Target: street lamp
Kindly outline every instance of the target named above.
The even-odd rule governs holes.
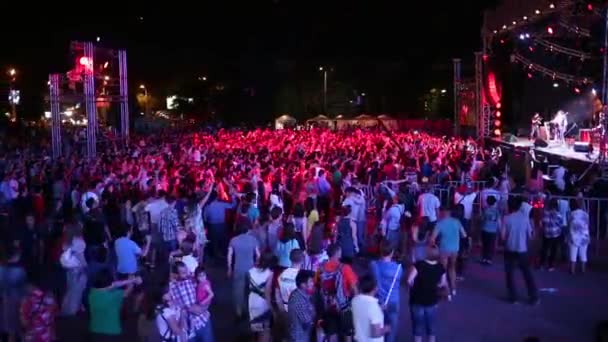
[[[144,99],[144,113],[148,114],[148,92],[146,87],[144,84],[140,84],[139,88],[143,90],[144,92]]]
[[[323,72],[323,108],[324,114],[327,114],[327,71],[323,66],[319,66],[319,71]]]
[[[11,112],[11,116],[10,114],[11,121],[15,121],[17,116],[16,109],[17,100],[13,97],[15,96],[16,92],[14,88],[14,83],[16,79],[16,76],[17,72],[15,68],[12,68],[8,69],[7,73],[10,79],[9,80],[9,92],[10,96]]]

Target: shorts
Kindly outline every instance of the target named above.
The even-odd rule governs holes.
[[[331,311],[325,312],[322,316],[322,327],[326,335],[353,336],[353,330],[352,311],[350,309],[340,312],[335,312]]]
[[[444,260],[450,258],[455,258],[458,256],[459,252],[457,251],[440,251],[440,256],[442,260]]]
[[[425,335],[435,335],[436,333],[437,309],[438,305],[428,306],[417,305],[413,304],[414,305],[410,305],[410,310],[412,318],[412,328],[414,336],[420,337]]]
[[[574,263],[578,260],[584,263],[588,262],[587,261],[587,252],[588,244],[581,245],[579,246],[571,244],[569,244],[569,252],[570,262]]]

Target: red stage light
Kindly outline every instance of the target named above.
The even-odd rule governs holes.
[[[593,11],[593,6],[590,2],[587,6],[587,8],[589,11]]]
[[[580,89],[575,87],[574,90],[574,91],[576,94],[580,94],[581,92],[581,90]]]
[[[502,44],[504,44],[505,43],[504,39],[501,39],[500,42]]]
[[[487,62],[487,61],[489,57],[487,54],[484,54],[482,57],[483,61],[486,62]]]
[[[547,29],[547,32],[552,35],[554,33],[554,29],[553,31],[552,27],[549,26]]]
[[[494,133],[496,136],[500,136],[501,135],[501,131],[500,129],[496,129],[495,128]]]
[[[498,118],[502,117],[501,116],[501,112],[500,111],[496,111],[495,113],[495,117]]]
[[[495,119],[494,124],[496,127],[500,127],[501,126],[501,122],[500,120],[496,120]]]
[[[533,76],[530,72],[529,74],[528,72],[527,77],[531,79]]]
[[[501,103],[499,102],[496,103],[496,108],[499,109],[502,107]]]
[[[532,53],[534,51],[534,47],[530,46],[529,45],[529,49]]]

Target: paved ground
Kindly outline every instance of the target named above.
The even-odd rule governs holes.
[[[520,341],[529,336],[537,336],[543,341],[559,342],[564,341],[594,341],[595,328],[598,321],[608,319],[608,258],[600,258],[607,261],[591,265],[588,274],[571,276],[562,268],[554,272],[538,271],[534,273],[538,287],[542,289],[555,288],[556,293],[541,292],[541,304],[533,308],[525,304],[512,305],[503,301],[505,294],[503,267],[500,261],[491,267],[483,266],[473,262],[468,264],[465,280],[459,284],[458,294],[452,302],[444,302],[440,304],[439,316],[440,320],[438,337],[439,341],[464,341],[513,342]],[[209,272],[216,295],[212,309],[212,316],[216,341],[247,341],[245,324],[236,324],[232,312],[230,283],[226,278],[223,268],[211,266]],[[59,321],[59,337],[64,341],[86,341],[86,320],[82,318]],[[401,290],[402,297],[401,314],[399,328],[399,341],[412,341],[406,288],[402,285]],[[123,341],[136,342],[136,328],[135,319],[131,318],[125,324],[125,335]],[[518,282],[520,286],[520,297],[524,299],[526,294],[522,279],[518,274]],[[357,265],[356,269],[357,273],[365,272],[365,265]],[[590,250],[590,258],[595,258]]]
[[[464,281],[459,284],[458,294],[452,302],[443,302],[440,306],[439,315],[440,319],[438,341],[461,341],[474,342],[478,341],[505,342],[523,341],[526,337],[533,336],[539,337],[543,341],[594,341],[595,327],[598,321],[608,319],[608,274],[605,270],[595,271],[591,270],[587,274],[573,276],[563,270],[557,270],[553,272],[541,271],[534,272],[539,289],[556,288],[556,292],[541,292],[541,302],[538,306],[532,307],[526,304],[507,304],[503,299],[505,295],[504,276],[502,262],[489,267],[470,262]],[[229,285],[223,280],[215,280],[216,298],[213,314],[217,341],[231,341],[237,339],[237,330],[231,315],[225,308],[230,305],[230,294]],[[402,297],[401,314],[399,328],[399,341],[412,341],[410,319],[408,307],[407,291],[402,284],[401,291]],[[525,300],[526,290],[519,275],[520,297]]]

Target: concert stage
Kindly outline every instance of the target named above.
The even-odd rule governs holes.
[[[488,138],[492,141],[492,145],[528,151],[533,150],[536,155],[541,154],[547,155],[549,157],[557,158],[586,163],[591,163],[597,159],[599,155],[599,146],[595,145],[592,153],[588,157],[588,153],[574,151],[573,146],[569,146],[550,142],[548,147],[534,147],[534,141],[527,138],[517,138],[517,141],[513,142],[508,142],[498,138]]]

